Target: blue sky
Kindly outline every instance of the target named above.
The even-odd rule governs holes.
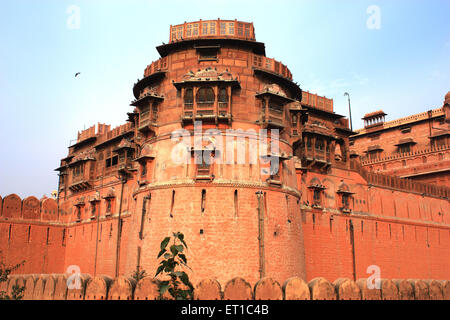
[[[41,196],[57,188],[57,176],[54,168],[59,167],[59,160],[67,155],[67,148],[77,132],[98,122],[120,125],[125,122],[127,112],[131,111],[132,85],[141,76],[146,65],[159,58],[155,47],[169,39],[169,25],[202,19],[236,19],[255,23],[257,41],[265,42],[267,56],[277,59],[287,65],[302,88],[334,99],[336,113],[348,115],[347,101],[343,94],[347,91],[351,96],[354,129],[362,126],[361,117],[368,112],[383,108],[389,120],[441,107],[444,96],[450,89],[450,30],[448,22],[450,0],[389,0],[385,1],[341,0],[216,1],[94,0],[83,1],[41,0],[16,0],[0,2],[0,144],[2,148],[0,159],[0,196],[16,193],[23,197],[30,195]],[[66,11],[73,4],[80,9],[80,29],[70,29],[67,24],[71,14]],[[367,22],[373,15],[366,10],[374,4],[380,11],[380,29],[368,29]],[[81,72],[80,77],[74,78],[75,72]]]

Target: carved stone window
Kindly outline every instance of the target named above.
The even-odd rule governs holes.
[[[185,92],[184,101],[185,106],[192,106],[194,102],[193,93],[193,89],[191,88],[187,88]]]
[[[141,165],[141,177],[145,177],[147,173],[147,163],[145,162],[144,161]]]
[[[349,213],[353,210],[352,209],[351,203],[353,196],[354,193],[350,191],[349,187],[342,181],[338,188],[337,195],[338,193],[338,199],[340,202],[340,210],[345,213]]]
[[[238,34],[239,36],[243,36],[243,27],[244,27],[242,23],[238,23]]]
[[[221,22],[220,25],[220,33],[221,35],[225,35],[226,33],[226,24],[225,22]]]
[[[318,151],[323,152],[324,150],[324,143],[323,139],[319,138],[316,138],[315,149]]]
[[[226,88],[220,88],[218,98],[219,104],[222,103],[228,103],[228,96]]]
[[[205,159],[204,158],[202,155],[202,153],[197,153],[195,154],[197,166],[197,178],[200,178],[205,177],[209,178],[211,173],[211,160]]]
[[[374,150],[369,152],[368,153],[368,158],[371,160],[375,160],[380,158],[382,153],[382,151],[380,150]]]
[[[77,206],[77,220],[75,221],[80,222],[81,220],[81,206]]]
[[[315,188],[313,191],[313,205],[317,206],[321,206],[321,189],[319,189]]]
[[[186,33],[186,37],[191,37],[192,35],[192,26],[190,23],[188,26],[187,24]]]
[[[196,150],[192,149],[192,155],[194,158],[194,163],[196,166],[196,175],[195,180],[213,180],[214,176],[212,173],[212,166],[214,159],[215,154],[216,150],[208,150],[204,149]]]
[[[112,211],[112,203],[113,199],[111,198],[107,198],[106,201],[106,212],[107,216],[108,214],[110,215]]]
[[[310,196],[310,200],[312,200],[312,207],[315,208],[322,208],[322,200],[324,191],[326,188],[325,186],[321,184],[320,180],[316,178],[313,178],[310,183],[308,187],[309,188],[311,193]]]
[[[226,88],[220,88],[219,90],[218,97],[218,101],[219,113],[222,114],[226,114],[228,111],[228,103],[229,99],[228,95],[227,90]]]
[[[143,125],[145,121],[147,121],[149,118],[150,112],[150,108],[148,105],[144,107],[143,106],[140,112],[140,118],[139,116],[140,121],[140,125]]]
[[[105,164],[106,162],[106,168],[109,168],[117,165],[118,163],[118,155],[117,155],[115,156],[114,156],[110,158],[106,159]]]
[[[350,209],[350,195],[348,194],[342,194],[342,208],[348,210]]]
[[[312,144],[311,139],[309,136],[306,142],[307,150],[310,151],[312,150]]]
[[[234,35],[234,23],[232,22],[228,24],[228,33],[232,35]]]
[[[411,145],[409,144],[406,144],[398,146],[398,152],[401,153],[407,153],[411,152]]]
[[[283,109],[282,105],[281,105],[275,101],[271,100],[269,103],[269,109],[276,112],[281,113],[279,114],[283,113]]]
[[[77,165],[72,169],[74,171],[72,171],[73,173],[73,177],[75,177],[82,176],[84,173],[84,163],[81,163]]]
[[[197,103],[200,104],[213,104],[215,100],[215,96],[214,91],[211,87],[203,87],[198,90],[197,97]]]
[[[199,24],[197,23],[195,24],[193,24],[193,36],[198,36],[199,32]]]
[[[292,116],[292,123],[295,127],[297,124],[297,120],[298,122],[297,117],[297,116],[298,115],[294,114]]]
[[[210,22],[210,28],[209,33],[214,35],[215,33],[216,35],[216,23],[214,22]]]
[[[96,202],[91,202],[91,217],[95,217],[96,211]]]

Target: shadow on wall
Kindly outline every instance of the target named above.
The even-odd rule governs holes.
[[[271,278],[264,278],[257,282],[253,288],[246,280],[238,277],[227,282],[223,291],[219,282],[214,279],[204,279],[197,284],[194,293],[196,300],[450,300],[450,281],[424,280],[411,279],[407,280],[382,280],[380,289],[368,289],[366,278],[355,281],[345,278],[338,279],[332,283],[323,278],[315,278],[308,283],[298,277],[289,278],[282,286]],[[112,279],[106,276],[100,276],[92,277],[86,274],[79,275],[80,289],[68,289],[67,282],[67,274],[34,274],[32,275],[16,275],[10,276],[7,282],[3,282],[0,289],[10,292],[15,284],[25,285],[24,300],[31,300],[154,300],[159,299],[158,280],[147,276],[136,283],[134,279],[123,277]]]

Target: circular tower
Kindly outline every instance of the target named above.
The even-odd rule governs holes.
[[[136,99],[132,104],[135,108],[128,118],[135,124],[138,168],[136,175],[137,187],[133,195],[135,200],[135,225],[139,228],[138,265],[150,274],[157,269],[158,262],[156,258],[161,240],[176,231],[184,233],[189,249],[187,256],[193,281],[215,276],[223,284],[237,275],[253,283],[265,275],[281,282],[292,276],[306,277],[299,191],[292,146],[300,129],[302,116],[301,90],[292,80],[292,75],[286,66],[276,60],[265,57],[265,44],[256,41],[253,24],[232,20],[210,20],[186,23],[170,27],[170,42],[156,48],[162,57],[146,67],[143,78],[134,85],[133,92]]]

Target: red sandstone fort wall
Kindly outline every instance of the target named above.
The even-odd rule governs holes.
[[[70,265],[77,265],[84,274],[114,276],[129,276],[138,266],[150,274],[156,270],[160,241],[175,230],[185,234],[189,247],[188,259],[192,270],[191,278],[196,282],[215,274],[221,284],[239,275],[254,285],[263,275],[281,283],[294,276],[309,280],[322,276],[334,281],[340,277],[363,278],[367,276],[367,266],[379,266],[382,277],[448,279],[450,233],[449,198],[450,193],[447,189],[423,185],[389,176],[369,174],[349,161],[348,120],[333,113],[333,100],[303,92],[304,106],[308,107],[309,119],[303,126],[297,117],[303,109],[295,94],[301,93],[287,67],[246,45],[234,42],[221,45],[215,60],[201,59],[199,49],[187,46],[170,52],[145,70],[144,77],[134,87],[135,98],[141,99],[130,118],[132,122],[110,130],[110,126],[100,124],[79,133],[77,143],[69,148],[69,155],[61,161],[58,205],[53,199],[41,200],[31,197],[23,200],[13,194],[2,199],[0,218],[0,249],[7,264],[14,264],[26,259],[25,264],[15,273],[63,273]],[[230,119],[205,123],[204,128],[258,130],[270,124],[260,94],[273,86],[281,91],[270,93],[290,102],[282,107],[280,124],[284,129],[281,135],[280,148],[284,154],[281,172],[274,185],[261,174],[261,163],[212,165],[208,182],[196,178],[197,166],[191,162],[180,165],[172,163],[170,133],[177,129],[193,130],[192,119],[185,120],[184,88],[176,87],[185,76],[195,75],[193,89],[208,84],[218,90],[207,74],[214,74],[219,80],[226,69],[231,73],[230,99],[227,105]],[[156,107],[157,125],[142,125],[135,120],[144,115],[143,107]],[[123,141],[133,160],[144,155],[144,160],[132,161],[122,154],[127,161],[112,166],[112,155],[119,157],[117,148]],[[313,207],[315,185],[322,185],[320,206]],[[343,194],[349,195],[349,208],[342,208]],[[157,97],[150,104],[147,94],[155,89]],[[124,172],[128,179],[122,186],[119,176]],[[264,258],[260,259],[260,248],[264,248]],[[146,174],[140,161],[147,163]],[[142,154],[146,148],[152,149],[148,154]],[[110,285],[99,279],[104,288]],[[262,200],[258,201],[257,191],[261,193]],[[296,111],[296,126],[292,119]],[[424,140],[424,128],[419,134]]]
[[[356,281],[346,278],[341,278],[333,282],[328,281],[325,277],[317,277],[306,283],[302,278],[293,277],[281,283],[266,277],[253,284],[247,282],[245,278],[237,277],[222,283],[213,278],[206,278],[195,283],[194,300],[450,300],[450,282],[445,280],[421,280],[417,279],[403,280],[380,279],[379,287],[372,288],[365,277]],[[18,284],[25,287],[24,300],[154,300],[159,299],[158,286],[157,280],[146,277],[137,282],[133,279],[125,277],[113,279],[106,276],[93,277],[85,273],[81,277],[80,289],[67,289],[67,274],[37,274],[35,275],[20,275],[10,276],[7,282],[3,282],[0,289],[10,293],[13,285]]]
[[[449,278],[450,251],[450,205],[448,200],[400,190],[370,186],[354,171],[334,169],[329,175],[308,172],[299,178],[302,201],[292,194],[266,191],[264,204],[265,254],[266,275],[282,282],[295,275],[310,280],[321,275],[333,280],[343,277],[367,277],[367,268],[372,265],[379,266],[383,278]],[[145,195],[151,193],[152,198],[147,207],[146,215],[142,221],[142,201],[130,199],[123,203],[119,266],[119,274],[127,276],[140,264],[141,268],[150,271],[157,268],[156,256],[161,239],[175,229],[184,232],[190,244],[188,257],[193,270],[191,277],[196,281],[218,269],[225,270],[219,281],[241,274],[252,282],[259,280],[257,198],[255,194],[260,188],[197,185],[195,188],[182,186],[146,191]],[[55,210],[56,200],[27,198],[22,201],[15,195],[4,197],[0,219],[2,257],[9,265],[25,260],[25,265],[15,273],[63,272],[71,265],[78,265],[83,273],[115,275],[117,258],[118,202],[112,216],[77,224],[59,222]],[[307,185],[314,179],[318,179],[326,187],[323,197],[323,208],[313,208],[304,202],[312,199]],[[350,206],[352,213],[343,213],[339,209],[339,197],[337,191],[342,179],[353,193]],[[206,191],[205,208],[201,209],[202,190]],[[237,209],[233,198],[236,189],[239,196]],[[306,273],[298,268],[304,258]],[[170,200],[175,190],[173,208]],[[143,237],[138,236],[142,227]],[[143,199],[138,193],[136,199]]]
[[[42,272],[46,273],[57,272],[62,272],[64,265],[64,256],[65,250],[63,240],[65,227],[57,224],[57,208],[56,201],[52,199],[43,199],[40,201],[33,197],[28,197],[22,201],[17,195],[13,194],[4,198],[2,202],[2,209],[0,217],[0,248],[1,256],[6,263],[11,264],[17,264],[25,260],[25,264],[15,271],[19,273],[37,273]]]
[[[303,174],[301,190],[303,195],[301,211],[303,223],[307,280],[320,276],[335,280],[341,276],[353,278],[353,273],[358,279],[367,275],[367,268],[372,265],[379,266],[383,277],[389,278],[410,277],[430,278],[435,277],[449,278],[448,266],[450,262],[450,205],[447,199],[428,197],[421,194],[402,191],[394,188],[383,188],[369,185],[355,172],[334,169],[331,174],[323,175],[316,173]],[[308,200],[312,203],[311,191],[307,187],[313,179],[318,179],[326,188],[322,197],[323,208],[314,208],[304,202]],[[339,207],[338,187],[341,181],[345,182],[353,193],[350,204],[351,214],[334,209]]]

